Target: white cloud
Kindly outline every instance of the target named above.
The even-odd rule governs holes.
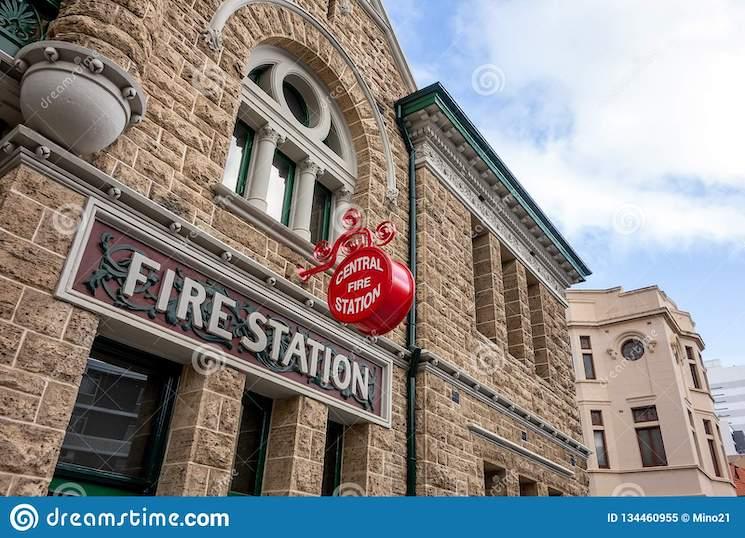
[[[644,221],[633,239],[674,248],[697,240],[745,243],[745,23],[745,3],[724,0],[698,1],[614,1],[589,3],[546,1],[527,2],[475,0],[460,4],[457,22],[459,45],[444,61],[470,84],[470,73],[481,64],[496,64],[505,75],[505,88],[496,96],[480,96],[475,90],[459,92],[497,151],[529,191],[570,236],[602,229],[621,240],[629,239],[617,223],[631,204]]]

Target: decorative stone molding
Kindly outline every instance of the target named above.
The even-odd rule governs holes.
[[[300,174],[311,174],[316,178],[326,173],[322,166],[317,163],[309,158],[307,158],[299,163],[298,170]]]
[[[258,138],[258,141],[268,141],[275,145],[282,145],[285,141],[285,137],[281,133],[271,126],[267,125],[259,130],[257,138]]]
[[[566,306],[564,290],[572,284],[559,264],[554,260],[545,254],[545,248],[531,235],[525,230],[519,219],[511,209],[507,200],[498,198],[493,190],[487,188],[482,181],[475,177],[461,156],[449,149],[447,142],[440,137],[433,129],[426,127],[412,133],[412,138],[417,150],[417,164],[426,164],[443,181],[472,213],[477,216],[530,271]]]
[[[16,56],[15,67],[22,75],[20,86],[20,105],[26,124],[76,154],[90,154],[105,148],[115,141],[128,126],[140,122],[145,112],[146,102],[141,88],[131,75],[106,58],[92,50],[61,41],[41,41],[27,46],[20,50]]]

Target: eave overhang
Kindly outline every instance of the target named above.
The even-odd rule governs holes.
[[[444,116],[474,154],[472,161],[479,161],[485,170],[479,174],[482,178],[490,177],[497,182],[491,187],[513,205],[513,211],[517,213],[529,229],[535,229],[541,236],[548,252],[560,258],[572,283],[582,282],[592,274],[590,270],[516,178],[473,123],[443,86],[438,82],[424,88],[403,98],[396,103],[396,110],[399,118],[405,121],[419,112],[436,110]]]

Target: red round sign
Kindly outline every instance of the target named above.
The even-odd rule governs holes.
[[[382,250],[374,245],[357,249],[341,262],[334,273],[328,288],[328,303],[332,316],[339,321],[356,326],[363,334],[376,335],[385,334],[397,326],[405,317],[412,305],[414,294],[414,282],[411,274],[407,267],[393,260]]]

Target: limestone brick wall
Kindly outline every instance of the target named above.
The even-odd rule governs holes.
[[[68,208],[81,208],[84,197],[24,166],[12,170],[0,179],[0,493],[12,495],[45,495],[56,464],[60,448],[70,417],[99,320],[93,315],[56,299],[52,295],[80,215]]]
[[[421,396],[425,404],[420,415],[422,424],[418,452],[419,484],[417,493],[428,495],[485,495],[484,464],[490,464],[507,470],[506,485],[508,495],[519,495],[517,488],[518,477],[522,476],[535,481],[540,485],[556,489],[567,495],[586,495],[589,482],[585,461],[579,457],[574,457],[575,465],[571,465],[572,453],[557,443],[498,412],[477,399],[462,393],[457,404],[453,399],[454,386],[432,373],[423,373],[421,377],[420,386]],[[468,428],[472,425],[477,425],[545,457],[573,471],[576,475],[568,477],[475,435]],[[527,441],[522,440],[522,432],[527,432]]]
[[[461,368],[484,384],[493,387],[519,405],[535,413],[576,439],[583,439],[576,405],[571,359],[564,307],[542,284],[529,285],[525,268],[515,260],[506,261],[503,269],[493,244],[488,252],[484,246],[497,240],[478,237],[472,249],[471,222],[468,212],[427,167],[417,169],[419,243],[418,258],[420,284],[418,290],[419,345]],[[529,435],[529,442],[523,442],[519,434],[526,428],[466,394],[460,394],[460,404],[451,400],[454,387],[429,374],[426,378],[426,397],[419,417],[426,440],[420,450],[423,493],[483,494],[483,465],[476,441],[467,429],[469,423],[477,424],[559,463],[569,467],[569,455],[563,447],[537,435]],[[475,267],[477,278],[481,278],[485,262],[493,271],[494,291],[491,295],[480,289],[488,308],[496,310],[493,318],[506,317],[508,330],[520,333],[520,348],[505,339],[495,341],[478,330],[476,312],[473,308]],[[565,480],[560,489],[566,493],[583,494],[586,478],[579,481]],[[547,484],[555,473],[533,465],[529,476],[539,476]],[[536,343],[539,347],[543,376],[536,371],[533,348]],[[501,281],[504,285],[504,303],[497,299]],[[527,465],[526,459],[509,457],[522,462],[518,467]],[[530,301],[528,287],[534,296]],[[514,354],[525,351],[521,358]]]
[[[311,23],[295,14],[270,3],[244,7],[231,17],[224,31],[222,50],[212,51],[200,36],[219,3],[205,0],[186,3],[157,0],[75,0],[65,3],[50,30],[51,37],[97,48],[116,62],[139,75],[149,103],[144,122],[128,130],[114,145],[89,158],[97,167],[204,230],[283,275],[294,278],[296,264],[307,263],[300,255],[214,204],[212,187],[220,183],[240,99],[240,86],[251,49],[260,44],[272,44],[285,49],[309,66],[334,95],[352,134],[358,165],[358,180],[353,199],[372,224],[391,218],[401,233],[390,247],[397,257],[406,260],[407,196],[406,152],[395,122],[393,103],[408,93],[381,29],[356,2],[351,2],[352,13],[342,14],[325,0],[303,0],[298,2],[335,36],[361,71],[377,102],[368,102],[343,57]],[[387,134],[393,150],[400,204],[386,204],[386,162],[379,130],[373,118],[373,106],[384,113]],[[319,297],[325,296],[326,275],[313,277],[305,286]],[[403,329],[399,329],[393,336],[403,343]]]

